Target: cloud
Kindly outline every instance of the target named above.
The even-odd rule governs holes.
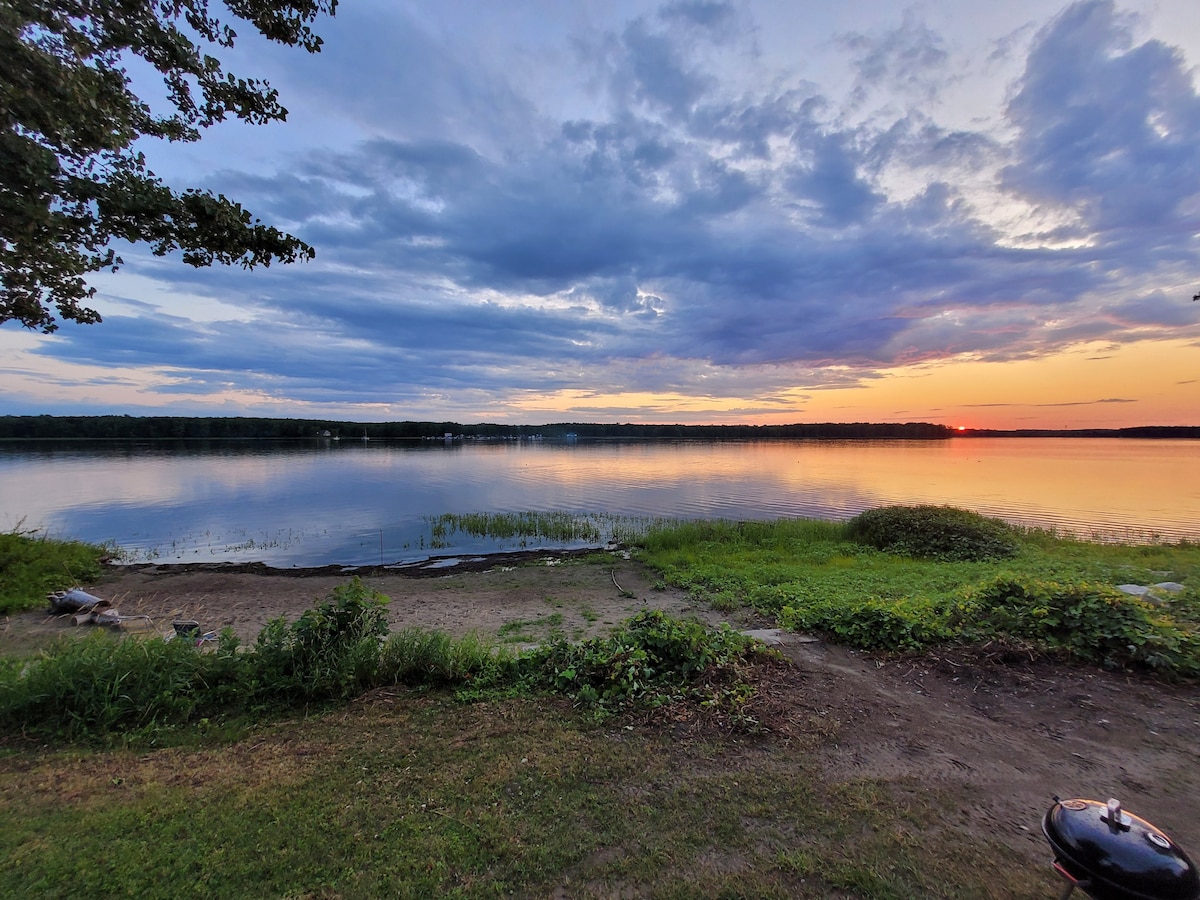
[[[1166,259],[1191,258],[1197,248],[1191,237],[1200,227],[1200,153],[1200,101],[1182,52],[1158,40],[1135,41],[1136,20],[1119,13],[1113,3],[1102,0],[1071,5],[1038,34],[1006,113],[1018,131],[1013,162],[1000,173],[1005,187],[1034,204],[1056,207],[1074,217],[1077,234],[1121,253],[1119,264],[1146,271]]]
[[[1027,359],[1085,340],[1125,341],[1200,334],[1200,305],[1176,302],[1173,292],[1193,274],[1200,220],[1200,102],[1180,50],[1137,36],[1138,23],[1107,2],[1075,3],[1035,32],[1007,104],[975,129],[939,123],[936,99],[970,68],[948,41],[910,12],[895,26],[841,36],[838,44],[854,74],[845,96],[782,71],[747,79],[763,63],[746,6],[686,1],[561,39],[558,53],[578,67],[549,69],[543,99],[528,72],[507,74],[513,56],[481,58],[413,12],[344,11],[319,65],[274,62],[291,94],[307,96],[352,136],[283,151],[273,171],[241,169],[231,158],[208,182],[318,246],[315,263],[253,272],[190,269],[133,250],[128,268],[164,286],[160,295],[132,297],[98,329],[66,328],[36,351],[47,357],[163,373],[160,392],[181,397],[233,389],[303,403],[403,403],[495,408],[527,393],[604,389],[759,399],[745,409],[777,408],[786,392],[857,383],[888,367],[967,356],[990,360]],[[236,305],[238,317],[196,319],[173,293]],[[542,42],[528,66],[555,59]]]
[[[912,10],[906,10],[900,26],[875,35],[853,32],[840,35],[838,42],[850,55],[856,78],[851,94],[851,103],[863,103],[871,92],[884,88],[890,93],[898,92],[928,104],[938,95],[947,82],[946,70],[951,58],[943,38],[918,19]]]
[[[1075,407],[1096,405],[1136,403],[1140,401],[1133,398],[1106,398],[1102,399],[1079,401],[1070,401],[1050,403],[997,403],[975,404],[961,404],[962,408],[986,408],[1009,407],[1045,408]]]

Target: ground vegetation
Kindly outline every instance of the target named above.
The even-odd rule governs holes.
[[[1192,811],[1200,703],[1184,663],[1127,657],[1130,632],[1172,621],[1182,649],[1196,629],[1197,547],[1185,544],[1106,545],[1017,529],[1015,555],[964,560],[912,555],[856,542],[838,522],[664,523],[647,534],[635,562],[616,551],[410,581],[425,599],[408,610],[460,604],[466,612],[497,602],[501,582],[565,629],[574,596],[594,618],[602,591],[634,606],[633,617],[578,642],[551,633],[532,647],[472,631],[468,614],[454,634],[383,619],[388,574],[338,581],[320,601],[247,637],[233,629],[206,645],[65,629],[50,644],[5,655],[0,682],[0,889],[9,894],[115,893],[310,896],[437,896],[1044,897],[1059,892],[1037,824],[1052,795],[1114,794],[1188,847],[1200,845]],[[150,567],[138,570],[152,595],[201,584],[211,605],[235,590],[261,598],[275,580],[296,595],[325,578]],[[817,616],[801,640],[769,652],[736,632],[655,610],[681,592],[723,608],[726,619],[767,625],[790,609]],[[1178,582],[1184,588],[1128,602],[1109,593],[1116,584]],[[938,611],[932,635],[911,626],[930,609]],[[850,629],[866,609],[900,610]],[[821,603],[840,599],[846,626]]]

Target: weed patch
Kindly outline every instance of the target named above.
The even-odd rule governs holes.
[[[401,684],[409,686],[458,686],[471,683],[492,684],[505,680],[515,662],[515,655],[474,634],[456,640],[444,632],[409,628],[389,636],[382,649],[379,667],[375,680],[378,684]]]
[[[29,661],[11,661],[0,669],[0,728],[29,737],[89,741],[152,740],[181,725],[212,717],[286,709],[353,696],[375,683],[380,671],[385,599],[354,579],[292,623],[277,619],[265,628],[251,650],[244,653],[231,630],[222,632],[214,652],[204,652],[190,642],[120,637],[98,631],[82,639],[63,640]]]
[[[56,540],[38,533],[15,531],[0,534],[0,614],[19,612],[45,603],[46,593],[67,588],[101,577],[102,560],[111,555],[111,548],[77,541]]]
[[[1040,649],[1112,667],[1136,664],[1168,675],[1200,676],[1200,634],[1182,624],[1162,608],[1102,584],[1084,582],[1066,584],[1026,578],[999,577],[968,591],[953,613],[964,637],[977,639],[999,635],[1032,644]],[[1190,615],[1191,604],[1182,605]]]
[[[910,597],[895,600],[868,597],[849,602],[828,600],[814,602],[800,607],[783,606],[777,619],[782,627],[797,631],[830,633],[840,643],[857,648],[896,651],[917,651],[952,640],[956,634],[947,626],[947,613],[935,603]]]
[[[695,702],[710,708],[722,707],[743,725],[754,725],[749,714],[742,715],[754,693],[740,671],[758,647],[752,640],[726,627],[712,629],[699,622],[675,619],[659,611],[645,611],[632,618],[612,636],[571,644],[561,641],[535,649],[521,659],[522,668],[535,683],[569,697],[577,703],[602,715],[634,705],[653,708],[681,701]]]

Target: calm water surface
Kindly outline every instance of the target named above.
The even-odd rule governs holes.
[[[952,504],[1023,524],[1052,527],[1090,537],[1141,540],[1200,540],[1200,442],[1115,439],[960,439],[934,442],[751,442],[409,443],[355,442],[298,444],[238,443],[208,445],[0,443],[0,529],[41,527],[56,536],[115,542],[136,558],[164,561],[262,560],[274,565],[361,564],[410,561],[436,555],[479,553],[519,546],[454,534],[444,546],[433,546],[429,519],[445,513],[554,511],[615,517],[770,519],[784,517],[847,518],[866,508],[891,503]]]

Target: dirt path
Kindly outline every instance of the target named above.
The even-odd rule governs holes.
[[[1200,687],[1165,685],[1096,670],[1039,664],[976,665],[932,659],[889,659],[819,643],[791,646],[786,652],[797,663],[799,686],[790,693],[796,715],[830,731],[822,755],[829,780],[883,779],[920,806],[922,793],[931,790],[942,796],[937,807],[957,809],[957,815],[939,826],[973,832],[1006,844],[1034,864],[1045,864],[1051,857],[1039,823],[1054,796],[1121,800],[1126,809],[1165,830],[1197,860],[1200,852]]]
[[[796,666],[773,688],[789,711],[793,727],[823,734],[821,759],[831,780],[882,779],[918,806],[936,794],[936,809],[957,813],[930,826],[933,836],[939,827],[970,830],[1007,845],[1031,865],[1047,865],[1050,851],[1040,832],[1040,817],[1054,797],[1120,798],[1128,811],[1146,818],[1176,839],[1197,860],[1200,854],[1200,688],[1194,685],[1164,685],[1125,675],[1031,663],[989,664],[966,658],[926,657],[916,660],[879,657],[817,642],[784,646]],[[365,583],[389,596],[391,627],[421,626],[455,633],[487,632],[518,644],[559,634],[572,639],[598,634],[647,606],[717,622],[728,618],[672,590],[655,590],[653,575],[617,553],[597,559],[535,555],[403,571],[374,569],[358,572]],[[347,570],[327,570],[266,574],[253,567],[145,567],[123,569],[88,590],[115,602],[122,613],[151,615],[157,630],[169,628],[172,618],[194,618],[206,629],[233,627],[249,641],[271,617],[294,618],[351,576]],[[42,642],[72,626],[37,611],[9,619],[0,635],[0,650]],[[730,623],[741,629],[763,624],[743,617]]]

